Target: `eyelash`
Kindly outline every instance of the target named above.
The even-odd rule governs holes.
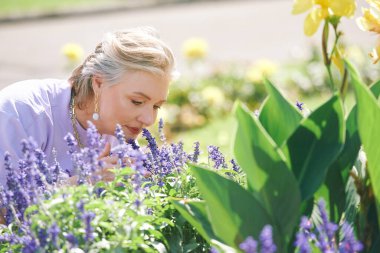
[[[142,103],[144,102],[133,100],[132,99],[132,103],[137,106],[140,105],[144,104]],[[157,110],[161,108],[161,106],[154,106],[154,109]]]

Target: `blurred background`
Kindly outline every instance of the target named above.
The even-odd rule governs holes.
[[[192,0],[0,0],[0,89],[16,81],[35,78],[67,78],[73,68],[79,64],[95,47],[105,33],[109,31],[139,26],[153,26],[160,32],[161,38],[171,46],[177,59],[177,68],[180,74],[179,78],[173,82],[168,104],[160,111],[166,125],[165,130],[169,140],[183,140],[187,148],[191,148],[193,142],[198,140],[205,145],[218,145],[225,153],[229,154],[233,134],[234,122],[231,112],[232,104],[237,98],[246,103],[254,112],[266,96],[262,81],[265,75],[280,89],[293,104],[301,100],[307,108],[312,109],[330,94],[327,85],[327,73],[321,58],[321,27],[313,37],[306,37],[303,32],[303,23],[306,15],[291,15],[293,0]],[[344,33],[343,40],[346,46],[346,54],[359,68],[368,83],[379,78],[379,70],[368,58],[368,53],[375,43],[376,37],[359,29],[354,18],[361,14],[360,7],[367,5],[365,0],[359,0],[355,17],[351,19],[342,18],[341,29]]]

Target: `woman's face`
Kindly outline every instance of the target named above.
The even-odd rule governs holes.
[[[120,124],[127,139],[135,139],[141,133],[142,129],[150,126],[155,122],[158,111],[163,104],[167,99],[169,83],[170,81],[168,77],[155,75],[148,72],[138,71],[125,73],[118,83],[113,85],[109,85],[102,83],[94,87],[94,91],[99,93],[99,113],[100,117],[98,121],[94,122],[100,133],[114,135],[116,124]]]

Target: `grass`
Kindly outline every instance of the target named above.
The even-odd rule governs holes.
[[[48,12],[57,11],[62,9],[67,10],[74,8],[82,8],[88,6],[104,5],[115,2],[119,2],[122,0],[60,0],[1,0],[0,9],[0,15],[3,16],[15,14],[17,15],[24,14],[32,12]]]
[[[203,158],[207,156],[207,146],[212,145],[220,147],[221,152],[230,160],[233,156],[232,146],[233,144],[233,140],[236,128],[236,122],[234,117],[232,114],[224,118],[217,119],[213,121],[209,124],[201,128],[180,133],[175,137],[173,141],[178,141],[180,140],[184,142],[184,147],[187,152],[192,152],[193,144],[196,140],[200,142],[200,148],[203,153]],[[312,111],[316,109],[329,99],[331,95],[324,95],[322,96],[315,96],[307,98],[303,101],[308,108]],[[346,113],[346,116],[350,110],[355,102],[353,92],[347,94],[345,101]]]
[[[231,150],[233,138],[235,131],[236,123],[234,117],[231,115],[225,118],[216,119],[209,124],[201,128],[185,132],[179,134],[175,137],[174,141],[178,141],[180,140],[184,142],[184,149],[188,152],[192,152],[194,142],[199,141],[200,143],[200,149],[202,153],[202,158],[207,157],[207,146],[212,145],[218,146],[223,154],[230,160],[232,157],[232,150]]]

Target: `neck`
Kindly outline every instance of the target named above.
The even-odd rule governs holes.
[[[83,129],[87,129],[88,127],[87,121],[91,119],[91,114],[86,109],[87,107],[83,109],[79,109],[76,105],[75,109],[76,119],[80,125]]]

